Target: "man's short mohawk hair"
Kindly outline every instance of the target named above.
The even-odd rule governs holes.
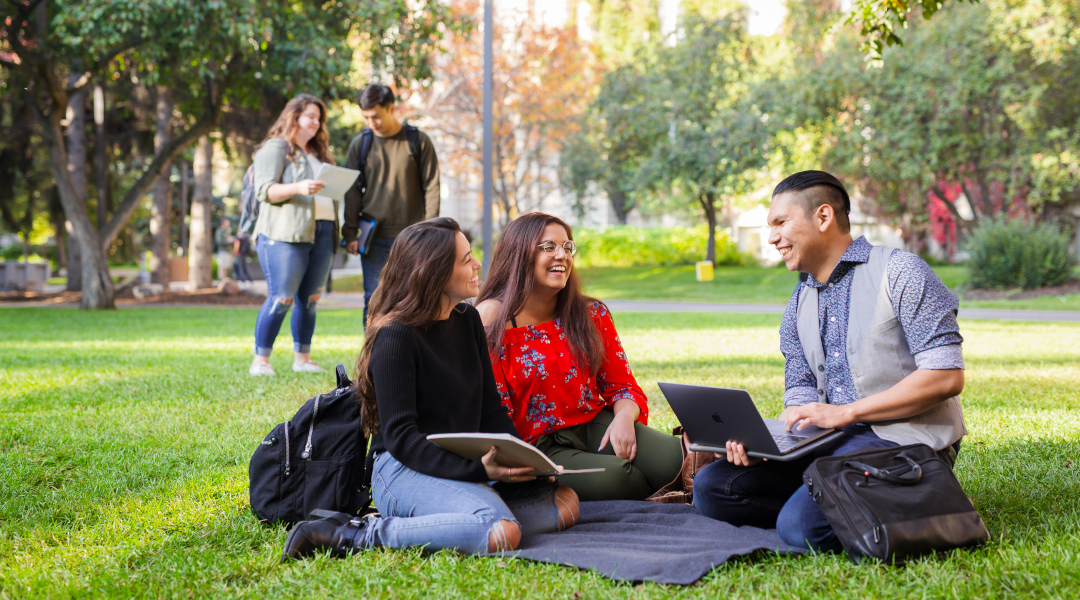
[[[809,170],[796,173],[787,177],[774,188],[772,196],[791,191],[801,191],[815,186],[822,185],[830,186],[838,191],[843,201],[843,209],[845,214],[850,213],[851,207],[849,194],[843,184],[834,176],[824,171]]]

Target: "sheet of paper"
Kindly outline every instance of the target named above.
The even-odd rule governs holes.
[[[353,185],[356,181],[359,175],[359,171],[331,165],[324,163],[321,169],[315,175],[315,179],[324,183],[324,188],[318,192],[318,195],[324,196],[336,200],[344,200],[344,195]]]

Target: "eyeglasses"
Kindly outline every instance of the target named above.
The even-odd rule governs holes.
[[[550,256],[555,256],[559,247],[563,250],[565,254],[572,257],[576,255],[578,245],[572,241],[567,241],[560,245],[553,241],[547,241],[536,246]]]

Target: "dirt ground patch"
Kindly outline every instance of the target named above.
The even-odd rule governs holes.
[[[186,304],[244,306],[259,306],[265,300],[265,296],[247,293],[242,293],[232,296],[223,294],[214,288],[190,292],[167,292],[160,295],[142,299],[136,299],[130,289],[116,295],[116,305],[123,306]],[[61,305],[78,304],[81,299],[81,293],[64,291],[55,293],[21,292],[8,292],[0,293],[0,302],[31,302]]]
[[[986,300],[1012,300],[1033,299],[1048,296],[1062,296],[1080,294],[1080,280],[1074,279],[1060,285],[1029,290],[1022,290],[1017,288],[1001,290],[991,290],[979,289],[969,290],[964,293],[964,299],[969,301]]]

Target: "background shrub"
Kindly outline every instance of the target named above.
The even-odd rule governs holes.
[[[1054,224],[1042,223],[1030,223],[1017,219],[998,218],[983,221],[968,240],[970,255],[970,282],[973,288],[980,289],[1021,287],[1027,289],[1057,285],[1066,281],[1070,274],[1073,261],[1068,249],[1069,237]]]
[[[664,227],[644,228],[621,226],[593,230],[587,229],[575,229],[574,238],[580,247],[576,263],[580,266],[600,266],[623,267],[629,266],[690,264],[706,259],[707,225],[700,224],[693,227]],[[716,236],[716,265],[755,265],[754,257],[740,251],[726,230],[718,230]]]

